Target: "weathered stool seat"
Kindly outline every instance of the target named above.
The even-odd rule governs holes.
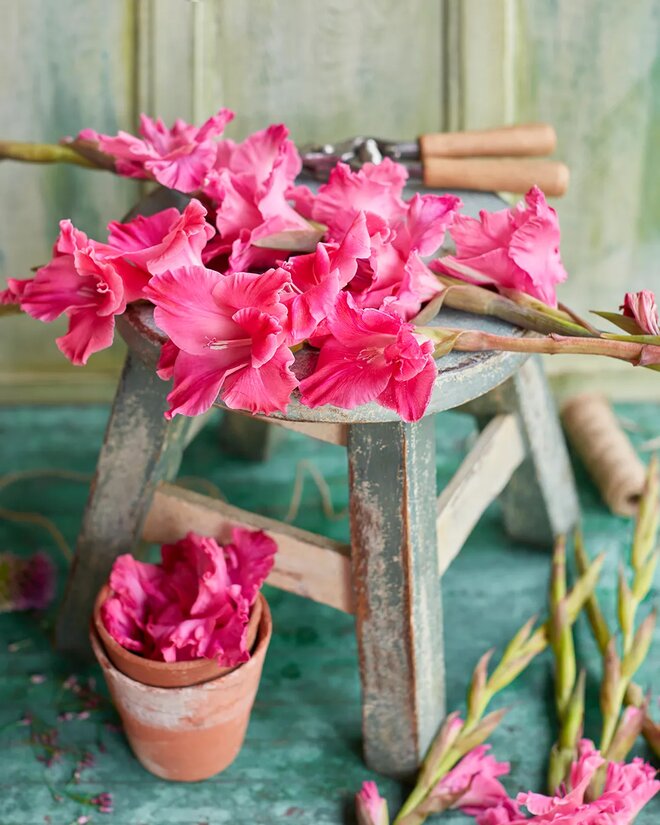
[[[501,494],[504,524],[511,537],[551,545],[554,537],[576,525],[578,513],[575,488],[555,408],[538,359],[511,353],[452,353],[441,359],[428,414],[416,424],[402,423],[394,412],[371,403],[350,411],[332,407],[308,409],[293,398],[286,415],[255,417],[231,414],[226,425],[237,438],[259,438],[275,424],[348,447],[351,546],[240,509],[169,483],[176,476],[183,449],[199,426],[198,420],[179,417],[169,423],[163,417],[169,385],[154,374],[161,339],[149,304],[137,304],[119,319],[119,329],[129,348],[81,530],[69,586],[57,627],[58,643],[68,649],[81,649],[86,643],[85,617],[117,554],[132,549],[141,539],[157,543],[177,540],[191,529],[221,536],[233,522],[269,531],[280,547],[269,583],[355,615],[361,671],[365,757],[372,768],[397,776],[408,776],[418,765],[444,713],[444,682],[440,577],[460,549],[487,505]],[[481,434],[456,475],[437,497],[434,412],[458,408],[475,415]],[[525,334],[504,323],[443,309],[434,323],[446,326],[479,328],[507,334]],[[302,378],[310,368],[309,353],[302,349],[296,356],[296,373]],[[477,197],[471,208],[484,207],[484,197]]]

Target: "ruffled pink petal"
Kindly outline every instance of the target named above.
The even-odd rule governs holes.
[[[423,417],[429,403],[437,374],[437,368],[432,358],[429,359],[424,367],[414,376],[404,381],[391,378],[386,388],[378,397],[378,402],[383,406],[395,410],[404,421],[411,422],[419,420]]]
[[[314,372],[300,383],[301,403],[311,408],[330,404],[348,410],[377,399],[385,390],[391,375],[390,367],[381,359],[380,363],[371,363],[367,352],[362,357],[359,350],[348,349],[338,341],[330,339],[322,346]]]
[[[27,287],[33,283],[34,278],[24,279],[19,279],[9,278],[7,281],[7,288],[4,290],[0,290],[0,305],[20,305],[23,296]]]
[[[200,141],[218,137],[223,133],[226,126],[234,119],[235,115],[233,111],[227,108],[221,108],[218,112],[206,120],[197,130],[196,139]]]
[[[275,541],[263,531],[254,531],[236,526],[232,530],[232,541],[225,548],[229,578],[232,582],[240,587],[241,594],[249,604],[253,604],[262,585],[272,569],[277,548]]]
[[[75,365],[85,365],[92,354],[108,348],[113,344],[115,321],[114,315],[99,316],[94,310],[82,309],[71,312],[69,320],[68,330],[66,334],[56,339],[56,343],[61,352]]]
[[[236,147],[231,157],[230,166],[233,173],[240,174],[247,174],[252,176],[257,184],[264,183],[271,174],[276,161],[283,163],[285,175],[292,182],[299,173],[302,166],[300,157],[292,141],[288,140],[288,128],[282,124],[270,125],[267,129],[252,134]]]
[[[186,193],[192,192],[201,188],[216,159],[216,148],[214,143],[209,140],[198,144],[192,144],[186,153],[180,152],[172,153],[170,157],[146,160],[144,164],[145,169],[163,186]]]
[[[214,289],[223,279],[218,273],[200,266],[182,268],[152,277],[143,294],[155,305],[154,319],[159,328],[165,332],[177,347],[189,353],[201,355],[208,353],[210,343],[216,340],[230,340],[239,336],[237,327],[230,317],[233,312],[233,307],[224,306],[214,299]]]
[[[443,242],[446,231],[450,226],[462,204],[460,198],[452,195],[423,195],[416,193],[408,205],[408,211],[405,222],[397,229],[397,237],[395,244],[406,257],[414,249],[420,256],[428,256],[434,254]]]
[[[205,220],[206,210],[199,201],[192,199],[181,214],[175,209],[169,209],[148,218],[138,218],[126,224],[111,224],[110,242],[123,252],[125,258],[153,275],[183,267],[201,265],[201,253],[208,240],[215,234],[213,227]]]
[[[353,172],[345,163],[339,163],[331,172],[328,182],[320,187],[314,202],[312,217],[316,220],[327,225],[333,239],[343,237],[359,211],[373,213],[392,224],[401,219],[406,211],[406,206],[400,196],[407,177],[406,169],[386,158],[381,164],[366,163],[359,171]]]
[[[296,211],[304,217],[308,219],[312,218],[315,196],[307,186],[303,185],[289,187],[285,193],[286,198],[292,202]]]
[[[126,649],[137,652],[143,652],[145,648],[143,631],[134,618],[124,607],[121,600],[113,595],[102,604],[100,613],[103,624],[108,632],[116,642]]]
[[[180,216],[179,210],[173,207],[161,211],[149,216],[140,215],[125,223],[117,221],[111,221],[108,225],[108,244],[120,252],[139,252],[161,243],[173,224]]]
[[[85,286],[75,266],[73,255],[62,255],[55,258],[48,264],[40,268],[34,277],[22,287],[21,306],[23,310],[33,317],[46,322],[51,322],[65,312],[74,308],[94,307],[95,303],[94,284],[89,285],[90,294],[86,291],[81,291],[81,287]]]
[[[172,575],[172,584],[179,597],[179,603],[184,612],[194,617],[218,616],[228,602],[228,588],[231,583],[223,550],[213,538],[189,532],[184,539],[172,545],[163,545],[161,549],[163,570],[177,575]]]
[[[253,307],[246,307],[239,310],[232,316],[232,320],[246,333],[246,340],[250,342],[251,351],[250,366],[256,368],[260,368],[271,359],[281,343],[282,337],[282,328],[274,317]]]
[[[177,414],[192,416],[200,415],[210,409],[217,398],[226,376],[231,369],[245,368],[241,365],[248,363],[250,347],[246,347],[237,355],[233,353],[210,351],[208,355],[191,355],[181,350],[176,358],[173,371],[173,388],[166,398],[170,406],[164,417],[170,419]],[[238,357],[239,367],[235,366]]]
[[[228,408],[246,410],[253,413],[269,414],[275,412],[285,412],[291,393],[298,383],[290,368],[295,358],[289,348],[282,344],[268,362],[257,368],[247,367],[233,372],[225,378],[222,394],[222,401]]]
[[[284,319],[285,311],[280,302],[280,294],[288,282],[288,277],[286,272],[279,268],[270,270],[262,274],[257,274],[246,272],[235,272],[220,278],[216,277],[212,292],[214,300],[233,314],[235,310],[245,307],[254,307],[279,319]]]

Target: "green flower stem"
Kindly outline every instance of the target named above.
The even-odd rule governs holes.
[[[548,781],[549,790],[552,794],[565,781],[566,773],[575,755],[578,740],[583,723],[585,679],[584,672],[576,683],[577,665],[572,630],[568,621],[566,601],[566,542],[564,537],[559,537],[556,541],[553,554],[552,571],[549,594],[550,626],[550,642],[555,661],[555,703],[559,726],[558,740],[551,750],[549,762]]]
[[[438,745],[446,734],[446,725],[442,727],[430,747],[417,783],[394,821],[394,825],[418,825],[425,821],[424,802],[439,780],[469,751],[486,740],[502,718],[502,711],[483,716],[493,697],[511,683],[537,655],[549,646],[552,632],[551,621],[547,621],[532,632],[535,621],[534,616],[523,625],[507,646],[498,664],[488,677],[487,668],[491,652],[482,656],[474,671],[467,699],[467,712],[464,725],[446,748]],[[595,587],[604,559],[603,554],[592,561],[570,590],[563,598],[568,626],[572,626]]]
[[[604,674],[601,692],[601,703],[603,710],[603,728],[601,738],[601,751],[606,755],[617,735],[618,729],[622,722],[621,711],[624,703],[644,708],[643,690],[632,681],[634,674],[642,663],[650,646],[656,615],[651,612],[635,631],[638,607],[649,594],[658,557],[656,546],[659,525],[660,489],[657,458],[653,457],[649,465],[636,519],[630,558],[632,581],[629,586],[624,572],[620,572],[618,592],[618,617],[622,640],[622,659],[618,656],[615,639],[610,630],[594,593],[585,606],[594,636],[604,658]],[[651,748],[660,756],[660,738],[657,726],[646,712],[642,731]],[[578,570],[582,571],[588,566],[588,557],[580,536],[576,536],[575,555]]]
[[[501,351],[549,354],[582,354],[606,356],[638,365],[641,360],[644,365],[660,371],[660,346],[608,339],[555,335],[539,337],[533,336],[504,336],[481,331],[434,327],[417,327],[418,331],[440,344],[440,354],[447,354],[447,341],[451,342],[451,349],[462,351]]]
[[[48,144],[13,141],[0,141],[0,160],[7,159],[33,163],[67,163],[96,169],[97,164],[84,157],[69,146],[57,144]]]
[[[545,334],[553,333],[577,336],[591,337],[591,332],[573,321],[568,314],[552,308],[532,299],[533,303],[519,302],[511,298],[447,275],[437,274],[438,279],[446,288],[438,298],[437,311],[441,305],[475,314],[495,317],[519,327]],[[428,324],[429,316],[423,321]]]
[[[0,305],[0,318],[6,316],[17,315],[22,314],[21,308],[16,304],[6,304],[4,305]]]

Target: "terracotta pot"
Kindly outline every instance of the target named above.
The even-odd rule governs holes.
[[[100,611],[103,604],[113,591],[106,585],[100,591],[95,602],[93,617],[95,628],[113,665],[124,674],[143,684],[159,687],[185,687],[209,681],[230,672],[233,668],[219,666],[215,659],[200,659],[189,661],[170,663],[147,659],[122,647],[109,633],[103,623]],[[253,606],[248,626],[247,646],[250,651],[254,645],[261,617],[263,600],[259,597]]]
[[[94,622],[90,627],[90,639],[115,705],[121,717],[125,733],[137,758],[148,771],[164,779],[189,782],[205,779],[227,768],[237,756],[242,745],[261,676],[264,658],[272,633],[272,622],[268,604],[260,593],[260,616],[254,649],[249,661],[211,680],[184,687],[156,687],[134,680],[117,669],[107,654]]]

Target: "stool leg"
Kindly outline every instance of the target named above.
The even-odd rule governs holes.
[[[59,648],[84,655],[89,652],[88,623],[96,594],[107,578],[113,561],[119,554],[132,551],[140,540],[143,522],[149,508],[154,487],[159,481],[173,478],[178,471],[186,435],[191,419],[179,416],[170,422],[163,418],[169,385],[157,377],[154,370],[129,352],[115,398],[80,531],[63,603],[56,624],[56,641]]]
[[[350,425],[348,439],[353,580],[362,690],[364,748],[367,765],[390,776],[408,778],[415,772],[444,714],[444,674],[441,597],[436,544],[436,476],[433,416],[414,424],[394,423]]]
[[[517,412],[528,456],[515,472],[501,496],[505,528],[514,539],[536,544],[549,545],[556,536],[569,532],[577,525],[579,518],[579,504],[571,465],[556,406],[548,385],[540,357],[529,358],[512,379],[492,393],[499,411]]]

